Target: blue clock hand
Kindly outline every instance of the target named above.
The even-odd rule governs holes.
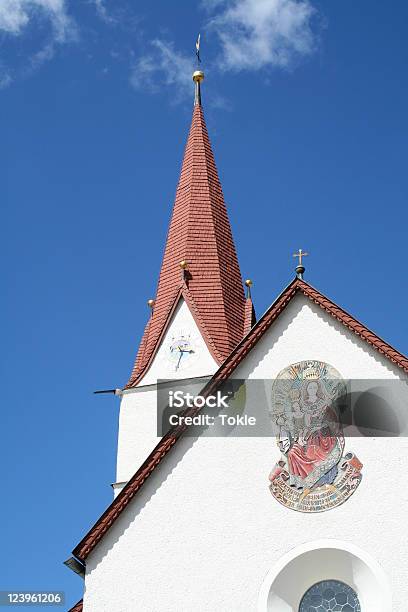
[[[182,356],[183,356],[183,352],[184,351],[180,350],[180,354],[178,362],[176,366],[176,370],[178,370]]]
[[[183,349],[179,347],[179,350],[184,353],[192,353],[195,351],[192,349]]]

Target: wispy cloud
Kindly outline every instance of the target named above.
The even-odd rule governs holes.
[[[0,30],[14,36],[19,36],[35,19],[45,20],[51,24],[55,41],[61,43],[75,36],[76,30],[74,22],[67,12],[66,7],[65,0],[1,0],[0,5]]]
[[[132,67],[130,81],[133,87],[137,89],[147,89],[153,92],[157,92],[164,86],[170,85],[174,87],[175,97],[178,100],[182,99],[186,94],[191,94],[191,76],[194,62],[192,57],[189,57],[175,50],[174,43],[158,39],[151,41],[149,52],[139,57]]]
[[[256,71],[268,67],[281,68],[289,68],[301,58],[310,54],[316,49],[317,37],[313,27],[313,20],[318,13],[309,0],[206,0],[200,4],[207,14],[207,20],[204,29],[208,36],[215,36],[219,43],[218,50],[210,62],[206,62],[213,72],[238,71]],[[193,64],[193,55],[187,56],[177,51],[173,42],[156,39],[151,44],[151,48],[139,57],[132,70],[131,84],[138,89],[146,88],[154,93],[164,85],[177,85],[179,99],[185,95],[191,96],[191,71]]]
[[[144,19],[143,14],[136,2],[132,4],[132,3],[125,0],[85,0],[92,6],[93,6],[97,16],[106,26],[117,27],[125,31],[132,32],[137,38],[140,22]],[[136,12],[137,8],[140,11]]]
[[[4,89],[19,77],[30,74],[45,62],[51,59],[54,55],[56,47],[77,39],[77,25],[67,11],[65,0],[0,0],[0,31],[3,35],[3,42],[17,42],[32,28],[41,26],[40,30],[43,34],[42,46],[36,50],[29,50],[25,49],[24,53],[19,49],[18,57],[24,57],[22,65],[13,69],[13,75],[5,66],[0,74],[0,89]]]
[[[24,71],[27,74],[40,68],[42,64],[46,62],[51,60],[54,56],[55,52],[55,41],[50,41],[44,45],[41,49],[31,55],[28,60],[28,63]]]
[[[4,70],[4,71],[0,69],[0,90],[3,89],[7,88],[11,84],[13,79],[12,79],[11,75],[8,71]]]
[[[81,14],[88,8],[88,14],[99,19],[106,26],[119,26],[137,38],[137,25],[141,18],[134,14],[127,2],[116,0],[84,0],[80,3],[69,0],[0,0],[0,34],[2,46],[2,61],[0,65],[0,88],[4,88],[13,82],[34,72],[43,64],[51,60],[62,45],[79,41],[80,24],[71,13],[78,4],[83,4]],[[94,44],[98,37],[94,25],[85,24],[87,39],[82,41],[83,45]],[[118,46],[125,49],[123,56],[128,54],[128,48],[119,37]],[[98,21],[94,19],[99,27]]]
[[[209,20],[209,29],[215,32],[219,39],[221,46],[221,55],[218,60],[219,66],[222,70],[240,71],[245,70],[258,70],[267,66],[288,67],[301,56],[309,55],[315,49],[315,37],[312,27],[312,19],[316,12],[308,0],[234,0],[225,2],[217,2],[216,6],[221,7],[221,11]]]
[[[117,18],[112,15],[108,10],[105,3],[105,0],[91,0],[95,7],[97,14],[101,20],[108,24],[113,24],[117,22]]]
[[[310,0],[201,0],[201,8],[205,11],[203,31],[204,39],[212,38],[214,42],[208,49],[210,60],[205,49],[205,67],[214,74],[228,71],[261,70],[268,67],[287,68],[314,51],[317,39],[314,16],[318,15]],[[0,0],[0,32],[6,42],[21,41],[21,49],[13,57],[24,58],[24,66],[6,65],[0,73],[0,88],[4,88],[20,76],[28,74],[53,57],[58,47],[78,38],[78,26],[68,10],[72,6],[69,0]],[[130,81],[134,88],[156,92],[167,86],[172,92],[173,99],[179,101],[186,96],[191,97],[191,73],[194,66],[194,40],[189,54],[180,51],[168,36],[157,37],[148,43],[143,43],[144,35],[139,26],[140,17],[129,11],[128,6],[114,0],[85,0],[105,25],[126,28],[130,26],[140,50],[132,59]],[[129,55],[126,42],[122,48],[121,58]],[[36,28],[36,36],[24,36]],[[33,50],[32,43],[35,39],[37,47]],[[42,42],[38,45],[38,38],[42,36]]]

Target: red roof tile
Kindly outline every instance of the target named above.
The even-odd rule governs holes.
[[[370,345],[397,366],[408,373],[408,358],[403,355],[318,291],[302,280],[295,279],[283,292],[251,330],[245,338],[238,344],[215,374],[207,387],[212,390],[218,382],[227,379],[279,316],[296,294],[302,293]],[[74,550],[73,554],[83,562],[97,544],[133,498],[153,471],[178,440],[187,426],[179,426],[170,431],[158,444],[140,468],[129,481],[120,493]]]
[[[186,147],[161,269],[153,313],[144,334],[127,388],[136,386],[152,361],[177,299],[188,290],[189,301],[211,353],[218,364],[222,363],[244,335],[245,300],[239,266],[223,196],[201,106],[197,104],[194,108],[193,117]],[[188,261],[188,269],[184,274],[180,267],[181,260]]]

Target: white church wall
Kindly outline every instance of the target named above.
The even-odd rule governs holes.
[[[145,460],[158,442],[156,416],[157,412],[156,401],[156,385],[151,385],[123,395],[120,408],[117,460],[116,479],[118,483],[127,482]],[[115,489],[115,496],[122,488]]]
[[[186,302],[181,299],[173,315],[167,330],[149,369],[139,384],[137,388],[127,391],[123,395],[120,408],[116,482],[127,482],[144,461],[158,442],[157,431],[157,415],[156,386],[157,380],[164,379],[190,378],[213,375],[218,366],[210,353]],[[183,368],[176,371],[174,362],[169,361],[169,342],[172,337],[180,335],[180,333],[191,334],[194,353],[190,363],[183,364]],[[115,496],[122,489],[118,486],[115,490]]]
[[[363,342],[350,330],[304,296],[298,294],[289,304],[272,326],[264,335],[255,347],[233,373],[233,378],[242,379],[251,378],[256,379],[275,378],[279,372],[289,364],[310,359],[329,363],[337,369],[345,379],[395,378],[401,376],[401,370],[389,361],[383,359],[379,353]]]
[[[190,440],[179,442],[166,462],[151,476],[135,499],[87,560],[85,612],[119,612],[141,609],[145,612],[172,611],[242,612],[255,611],[262,583],[266,574],[281,557],[299,544],[325,538],[333,538],[352,543],[368,553],[384,568],[393,592],[393,612],[405,612],[408,595],[405,520],[408,484],[406,473],[407,444],[405,440],[396,445],[387,439],[360,440],[352,446],[364,463],[363,481],[353,496],[342,505],[325,513],[304,514],[289,510],[272,498],[268,486],[268,474],[277,457],[276,449],[270,439],[245,438],[225,439],[202,438],[189,448]]]
[[[323,513],[302,513],[291,510],[278,503],[270,494],[268,476],[280,453],[273,438],[185,438],[180,440],[147,481],[135,498],[87,559],[86,588],[84,599],[84,612],[122,612],[131,610],[156,611],[255,612],[266,576],[280,560],[298,546],[323,539],[339,540],[359,548],[375,560],[384,571],[393,594],[393,612],[405,612],[408,596],[406,548],[408,543],[405,527],[408,498],[408,440],[404,438],[352,438],[346,440],[346,450],[351,449],[363,463],[363,479],[354,494],[342,505]],[[290,363],[311,359],[326,361],[338,369],[344,377],[389,378],[400,376],[401,372],[374,350],[319,309],[301,298],[293,301],[234,374],[238,378],[246,376],[250,378],[273,377]],[[123,470],[134,471],[130,460]],[[128,425],[123,421],[122,436]],[[132,451],[128,440],[128,456]]]

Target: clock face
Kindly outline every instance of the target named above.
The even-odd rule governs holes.
[[[192,333],[186,330],[179,330],[172,334],[167,343],[165,354],[166,360],[171,364],[172,370],[176,372],[184,370],[191,366],[191,364],[197,359],[197,346]]]

